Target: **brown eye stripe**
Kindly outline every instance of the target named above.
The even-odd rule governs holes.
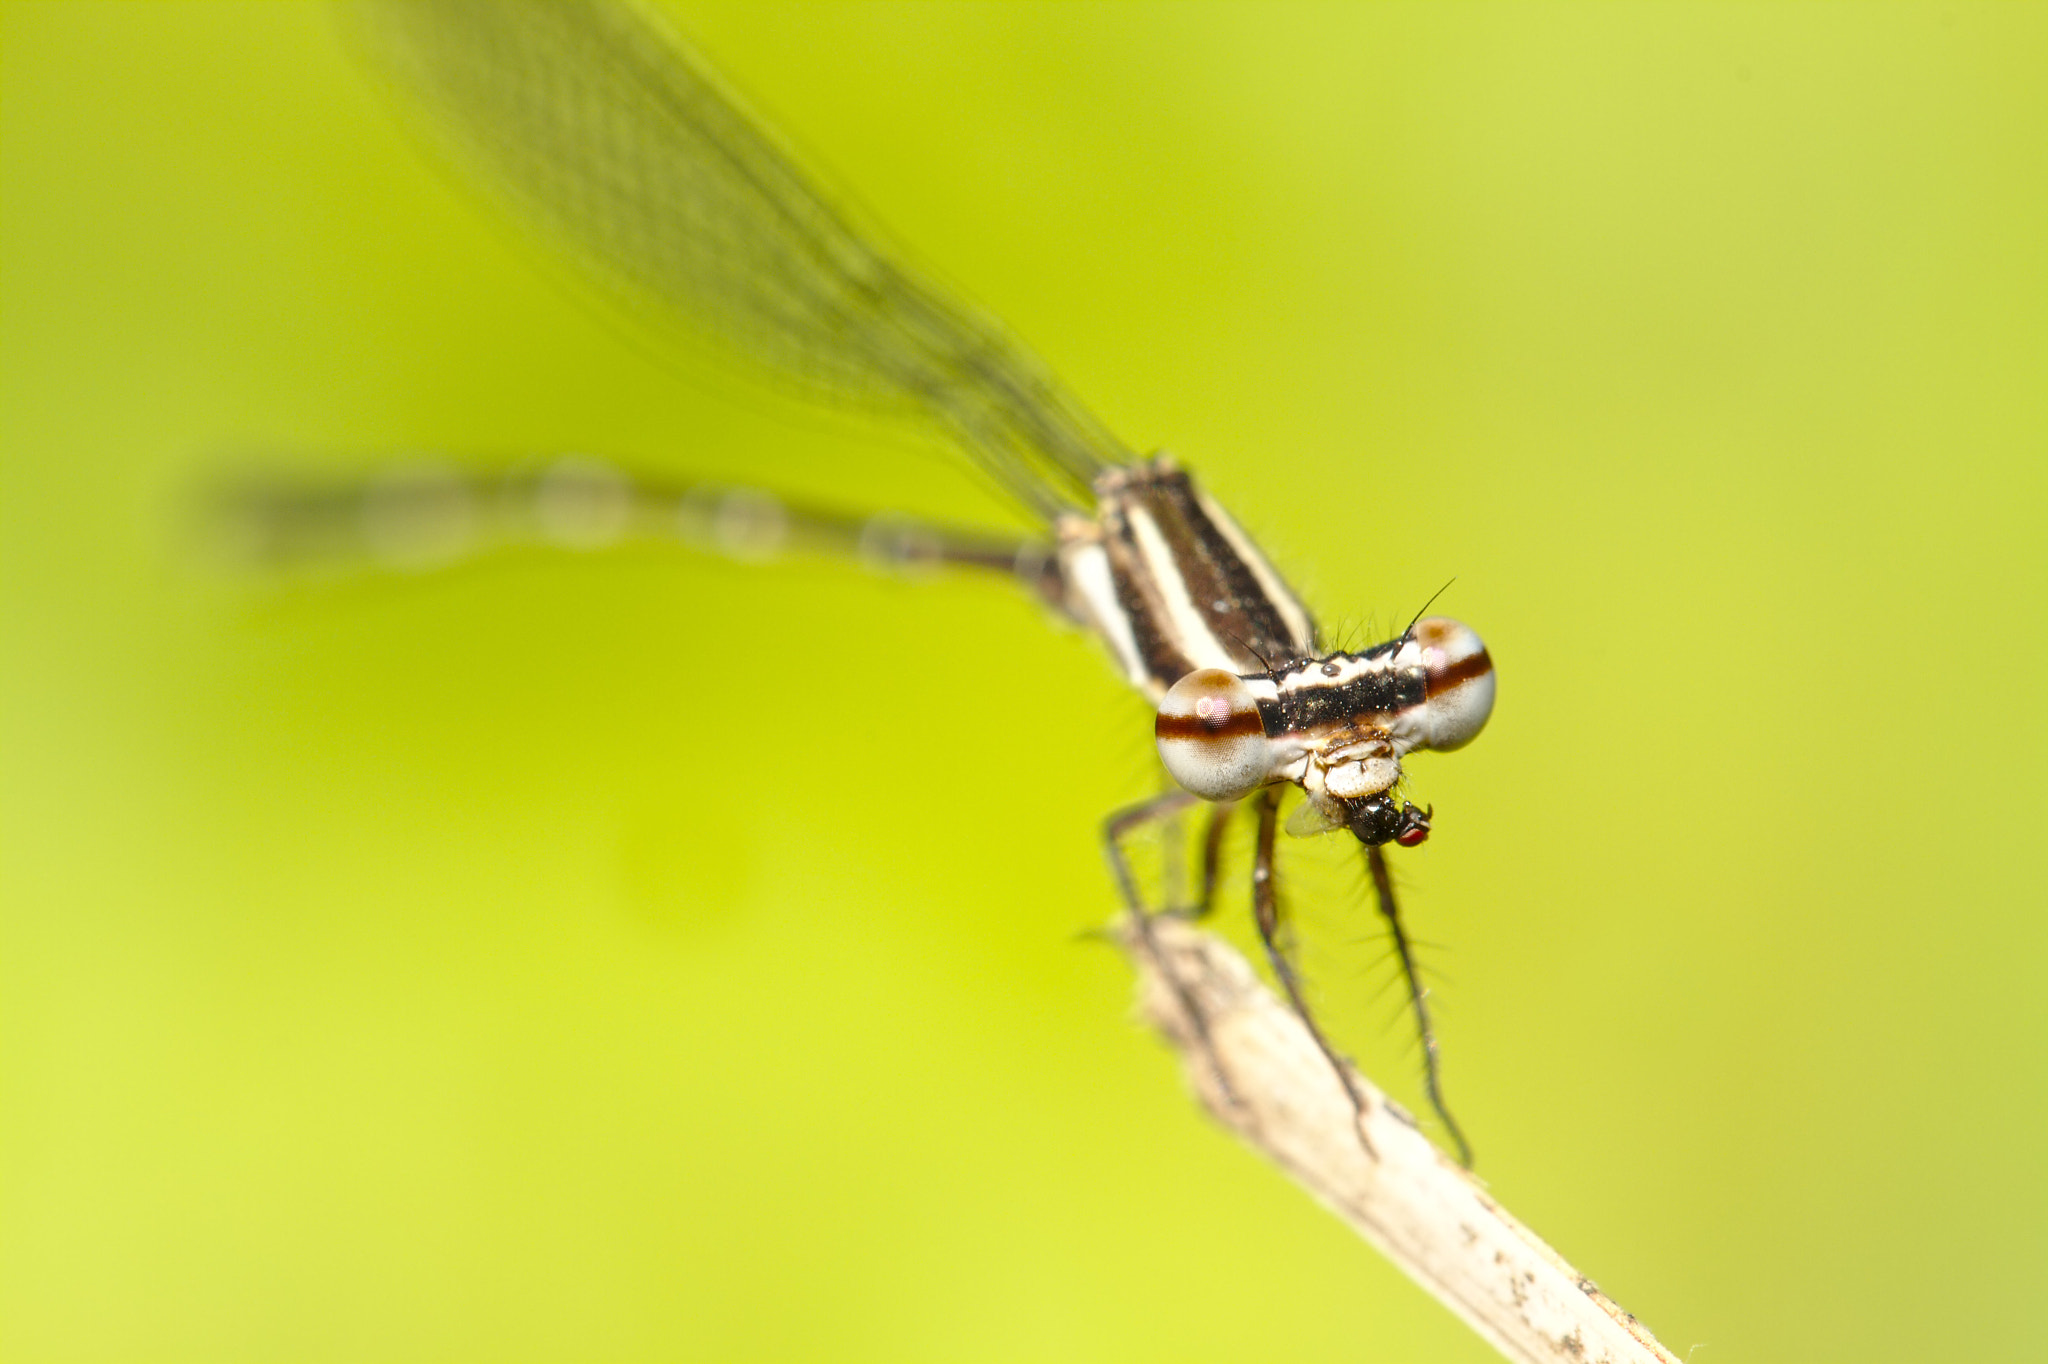
[[[1442,694],[1466,682],[1489,673],[1492,667],[1489,654],[1483,649],[1446,667],[1430,671],[1427,676],[1427,695],[1433,696]]]
[[[1199,740],[1234,738],[1264,734],[1264,729],[1256,709],[1229,713],[1222,724],[1213,724],[1195,715],[1169,715],[1161,711],[1155,717],[1155,736],[1160,739]]]

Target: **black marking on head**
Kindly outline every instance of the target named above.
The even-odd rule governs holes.
[[[1370,670],[1344,682],[1327,682],[1310,673],[1295,673],[1282,685],[1276,705],[1277,717],[1283,730],[1305,730],[1341,726],[1364,716],[1393,714],[1426,701],[1427,675],[1420,667],[1403,669],[1386,668]],[[1388,645],[1372,651],[1376,654],[1394,647]]]

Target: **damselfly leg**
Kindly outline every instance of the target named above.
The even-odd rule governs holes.
[[[1253,798],[1257,822],[1253,874],[1253,903],[1255,924],[1277,981],[1344,1089],[1352,1105],[1359,1139],[1368,1154],[1378,1158],[1364,1125],[1369,1103],[1355,1082],[1349,1063],[1332,1048],[1310,1010],[1294,967],[1279,940],[1280,909],[1274,878],[1274,860],[1277,828],[1278,796],[1272,788],[1266,788]]]
[[[1427,1001],[1428,992],[1421,982],[1412,947],[1401,919],[1390,871],[1382,846],[1366,845],[1364,850],[1380,913],[1386,920],[1402,974],[1423,1054],[1425,1090],[1431,1106],[1457,1150],[1459,1162],[1469,1168],[1472,1163],[1471,1147],[1449,1109],[1442,1093],[1438,1045]]]
[[[1212,1042],[1206,1023],[1206,1012],[1190,995],[1187,986],[1159,949],[1153,931],[1153,911],[1146,904],[1124,843],[1127,837],[1142,828],[1174,825],[1201,801],[1186,791],[1172,790],[1116,812],[1103,820],[1102,837],[1105,855],[1141,951],[1153,962],[1161,977],[1175,993],[1183,1016],[1188,1020],[1197,1045],[1208,1062],[1224,1100],[1235,1107],[1239,1103],[1236,1089]],[[1204,897],[1211,889],[1205,876]],[[1212,827],[1222,812],[1212,814]]]

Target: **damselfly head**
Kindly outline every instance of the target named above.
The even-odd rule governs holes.
[[[1238,800],[1270,779],[1274,756],[1251,685],[1246,679],[1218,668],[1193,670],[1173,685],[1161,701],[1154,724],[1159,754],[1171,777],[1187,791],[1208,801]]]
[[[1441,751],[1459,748],[1475,738],[1487,722],[1494,702],[1496,682],[1489,654],[1477,634],[1463,623],[1444,617],[1431,617],[1416,622],[1401,640],[1394,659],[1398,667],[1421,667],[1424,677],[1424,700],[1399,711],[1389,727],[1402,752],[1425,748]]]

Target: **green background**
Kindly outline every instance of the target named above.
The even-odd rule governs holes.
[[[813,562],[755,571],[654,548],[586,558],[517,552],[436,575],[263,586],[208,574],[177,534],[179,498],[231,454],[326,469],[412,448],[478,461],[563,449],[982,522],[1005,515],[926,440],[810,413],[666,366],[420,157],[316,8],[8,6],[4,39],[4,936],[0,942],[0,1348],[9,1358],[1482,1359],[1486,1351],[1438,1306],[1191,1110],[1168,1057],[1130,1022],[1123,967],[1079,934],[1113,910],[1094,840],[1099,814],[1154,789],[1147,716],[1085,641],[998,585],[889,583]],[[1413,765],[1439,835],[1397,863],[1434,966],[1450,1088],[1493,1192],[1684,1356],[1707,1361],[2048,1355],[2043,822],[2048,333],[2048,21],[2038,5],[1909,7],[692,7],[687,22],[740,84],[939,271],[1010,321],[1137,448],[1167,445],[1204,476],[1346,639],[1399,625],[1431,592],[1485,635],[1502,674],[1495,720],[1471,750]],[[1352,856],[1329,839],[1284,850],[1319,999],[1366,1067],[1413,1103],[1415,1058]]]

